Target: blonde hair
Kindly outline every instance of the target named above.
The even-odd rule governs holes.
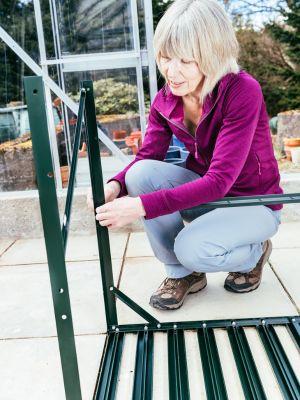
[[[237,62],[239,51],[239,46],[231,21],[222,6],[215,0],[175,0],[167,10],[157,25],[154,36],[154,49],[156,62],[161,73],[166,78],[161,69],[160,59],[162,54],[172,58],[175,57],[183,59],[192,58],[197,62],[200,71],[204,76],[204,81],[199,100],[203,104],[206,96],[210,94],[219,80],[228,73],[238,73],[240,68]]]

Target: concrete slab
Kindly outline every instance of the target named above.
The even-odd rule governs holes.
[[[149,242],[146,232],[134,232],[130,234],[126,253],[126,257],[141,257],[154,256],[154,254]]]
[[[300,278],[300,270],[299,266],[300,254],[300,248],[292,248],[288,249],[274,249],[270,257],[270,262],[279,278],[290,295],[300,311],[300,292],[299,288]]]
[[[0,340],[0,377],[1,381],[0,390],[0,398],[4,400],[13,400],[20,398],[34,400],[65,400],[63,380],[57,338],[51,338],[18,339],[10,340]],[[77,352],[82,394],[83,400],[87,400],[91,399],[94,391],[98,370],[105,339],[105,335],[93,335],[89,336],[79,336],[75,338]]]
[[[294,315],[298,312],[269,266],[265,268],[263,280],[259,288],[253,292],[241,294],[231,293],[225,290],[222,286],[227,273],[208,274],[208,285],[203,291],[190,295],[186,298],[183,306],[179,310],[166,311],[158,310],[153,308],[148,304],[150,296],[157,288],[165,277],[164,266],[154,257],[143,257],[139,258],[129,258],[125,260],[121,281],[120,288],[124,292],[142,307],[148,311],[160,321],[183,321],[209,319],[237,318],[258,317],[289,315]],[[136,314],[124,304],[117,300],[120,319],[120,323],[129,323],[144,322],[143,319]]]
[[[39,264],[30,266],[0,267],[0,291],[1,295],[0,310],[0,338],[15,338],[57,336],[48,269],[47,264]],[[67,269],[73,323],[75,334],[93,334],[106,332],[106,324],[99,263],[91,260],[91,262],[69,263]],[[113,273],[116,285],[120,271],[121,259],[113,259]]]
[[[47,262],[44,238],[39,238],[37,239],[23,239],[17,240],[15,244],[3,254],[0,260],[0,266],[7,265],[32,264]],[[95,234],[91,236],[69,236],[66,257],[66,261],[96,260],[99,258],[98,254],[97,239]],[[122,258],[124,254],[126,244],[128,235],[127,233],[110,233],[109,233],[111,253],[112,258]]]
[[[274,249],[275,248],[293,248],[297,247],[300,248],[300,223],[298,222],[292,222],[290,223],[282,223],[279,228],[277,234],[272,237],[272,241]]]
[[[1,261],[1,257],[4,252],[16,241],[12,239],[7,238],[9,239],[2,238],[4,239],[0,239],[0,259]]]

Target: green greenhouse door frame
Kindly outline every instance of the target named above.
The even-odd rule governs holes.
[[[124,350],[124,340],[127,334],[135,334],[137,340],[132,400],[151,400],[153,393],[153,382],[154,336],[157,331],[167,333],[168,343],[169,400],[190,400],[188,369],[188,360],[186,354],[184,331],[193,330],[197,335],[204,377],[206,395],[208,400],[229,399],[215,338],[215,329],[224,329],[227,333],[246,400],[267,398],[253,358],[250,345],[245,334],[245,329],[252,327],[257,331],[273,369],[282,394],[285,399],[300,400],[300,384],[274,328],[276,326],[284,326],[289,332],[298,351],[300,343],[300,317],[255,318],[236,320],[221,320],[174,322],[160,322],[124,293],[114,286],[108,229],[95,221],[107,328],[107,335],[93,398],[95,400],[114,400],[116,395],[121,358]],[[61,223],[59,214],[47,124],[44,93],[42,77],[25,77],[25,90],[28,108],[42,219],[47,255],[57,332],[65,390],[66,400],[82,400],[66,269],[65,257],[71,212],[78,153],[82,128],[85,126],[93,196],[95,208],[104,204],[104,190],[92,81],[81,82],[81,90],[68,189],[65,209]],[[228,197],[200,206],[208,208],[250,206],[266,204],[291,203],[300,203],[300,192],[290,194],[235,197]],[[116,297],[123,302],[145,320],[145,324],[118,324]]]

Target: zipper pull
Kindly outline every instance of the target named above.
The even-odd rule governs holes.
[[[198,153],[197,144],[195,140],[195,156],[196,160],[198,157]]]

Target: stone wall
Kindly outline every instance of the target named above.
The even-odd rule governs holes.
[[[0,232],[0,238],[10,237],[17,238],[28,238],[41,237],[43,234],[38,195],[38,191],[34,190],[25,192],[8,192],[0,193],[0,213],[1,217]],[[87,209],[86,202],[86,194],[87,188],[80,187],[75,189],[74,196],[70,229],[70,234],[75,235],[89,235],[95,233],[95,222],[93,212]],[[282,176],[281,185],[286,193],[300,193],[300,174],[295,173]],[[282,221],[287,222],[300,221],[300,202],[293,204],[285,204],[282,213]],[[124,232],[139,231],[143,230],[142,220],[141,219],[134,223],[115,231]],[[61,219],[62,218],[66,196],[66,188],[58,194],[58,199]]]

